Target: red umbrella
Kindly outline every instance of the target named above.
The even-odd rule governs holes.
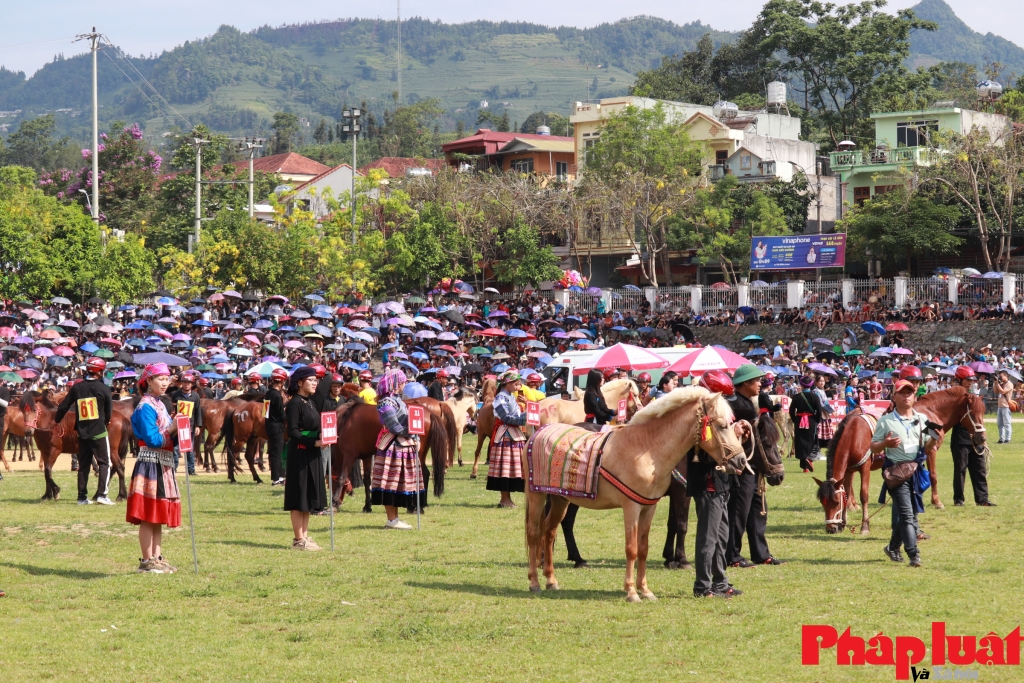
[[[31,368],[25,368],[23,369],[19,370],[15,373],[25,379],[32,379],[37,376],[39,372]]]
[[[53,353],[58,356],[67,357],[74,356],[75,353],[73,349],[67,346],[58,346],[53,349]]]
[[[360,305],[362,306],[358,306],[355,310],[357,312],[368,313],[371,311],[370,307],[365,305]]]
[[[592,369],[619,368],[630,370],[656,369],[667,367],[669,361],[648,349],[628,344],[618,343],[584,361],[574,369],[574,374],[580,375],[585,374]]]
[[[691,352],[674,363],[668,369],[676,372],[683,376],[692,375],[700,375],[709,370],[716,369],[723,369],[733,372],[741,365],[751,363],[745,358],[725,349],[713,347],[706,347],[697,351]]]
[[[355,312],[354,309],[347,307],[341,307],[336,310],[336,314],[341,315],[349,315]]]
[[[719,291],[723,291],[730,290],[731,286],[725,282],[717,282],[711,285],[711,289]]]
[[[488,328],[475,333],[478,335],[482,336],[501,337],[506,335],[501,329],[497,328]]]
[[[888,325],[885,329],[890,332],[895,331],[909,331],[909,328],[905,323],[896,322]]]
[[[122,342],[114,338],[107,337],[99,339],[100,343],[112,344],[118,346],[118,347],[122,346]]]

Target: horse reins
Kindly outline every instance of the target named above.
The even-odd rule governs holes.
[[[767,475],[761,473],[757,473],[757,493],[761,496],[762,506],[760,514],[767,517],[766,498],[766,477],[774,475],[784,471],[784,464],[773,465],[768,458],[765,452],[763,442],[759,437],[756,428],[760,423],[765,413],[759,413],[751,428],[751,435],[753,444],[751,450],[752,455],[755,448],[767,471]]]

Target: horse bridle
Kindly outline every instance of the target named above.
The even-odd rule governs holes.
[[[834,516],[826,520],[825,524],[845,525],[846,493],[844,484],[840,484],[833,478],[825,480],[839,486],[834,487],[839,496],[839,506]]]
[[[696,448],[703,448],[702,444],[705,442],[702,432],[705,426],[710,425],[710,415],[706,409],[703,398],[698,400],[698,404],[694,443]],[[723,444],[721,443],[720,439],[716,439],[713,431],[711,431],[710,438],[706,441],[717,443],[719,451],[721,452],[721,464],[716,466],[720,469],[725,469],[725,464],[730,460]],[[749,465],[749,461],[744,463],[747,470],[752,472]],[[741,447],[741,451],[747,460],[746,450]],[[714,459],[714,455],[708,448],[703,449],[709,453]]]
[[[977,448],[983,448],[988,451],[986,432],[983,424],[976,421],[971,411],[971,404],[974,394],[967,394],[967,404],[965,414],[959,422],[962,424],[964,420],[968,420],[970,424],[972,443]]]

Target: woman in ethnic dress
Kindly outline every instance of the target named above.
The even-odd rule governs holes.
[[[418,504],[422,510],[426,503],[426,491],[418,454],[419,448],[419,439],[408,432],[408,410],[400,395],[408,380],[401,369],[391,369],[386,371],[378,382],[376,389],[378,414],[383,427],[378,436],[373,464],[371,491],[371,505],[384,505],[387,517],[385,528],[406,530],[413,528],[398,518],[398,507],[413,508]]]
[[[522,455],[528,438],[521,428],[526,422],[526,413],[520,406],[515,396],[521,386],[520,375],[514,370],[508,370],[500,375],[497,380],[500,389],[493,402],[495,425],[489,448],[489,465],[486,489],[501,492],[499,508],[515,508],[510,493],[524,491],[524,478],[522,468]]]
[[[179,527],[181,523],[181,511],[180,494],[174,472],[174,444],[176,440],[171,417],[161,398],[170,384],[170,371],[166,364],[158,363],[147,366],[138,380],[139,390],[143,395],[131,418],[133,432],[141,443],[133,471],[128,492],[126,521],[139,526],[139,539],[142,555],[137,571],[141,573],[173,573],[177,570],[162,557],[162,526]]]

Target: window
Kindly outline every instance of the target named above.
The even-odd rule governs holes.
[[[724,150],[717,150],[716,153],[716,164],[723,165],[727,163],[728,157],[728,151]]]
[[[896,190],[900,188],[900,185],[880,185],[875,187],[874,194],[876,196],[888,193]]]
[[[560,180],[565,180],[568,174],[568,162],[562,162],[560,161],[555,163],[556,176]]]
[[[740,155],[740,170],[752,170],[752,156],[748,154],[743,154],[745,155]]]
[[[870,199],[870,187],[855,187],[854,190],[854,201],[855,205],[859,205],[863,204],[866,200]]]
[[[510,169],[518,173],[531,174],[534,172],[534,160],[531,156],[530,158],[512,160]]]
[[[939,128],[937,120],[923,120],[925,121],[903,122],[897,122],[897,147],[909,147],[924,146],[929,144],[932,133],[937,133]]]

